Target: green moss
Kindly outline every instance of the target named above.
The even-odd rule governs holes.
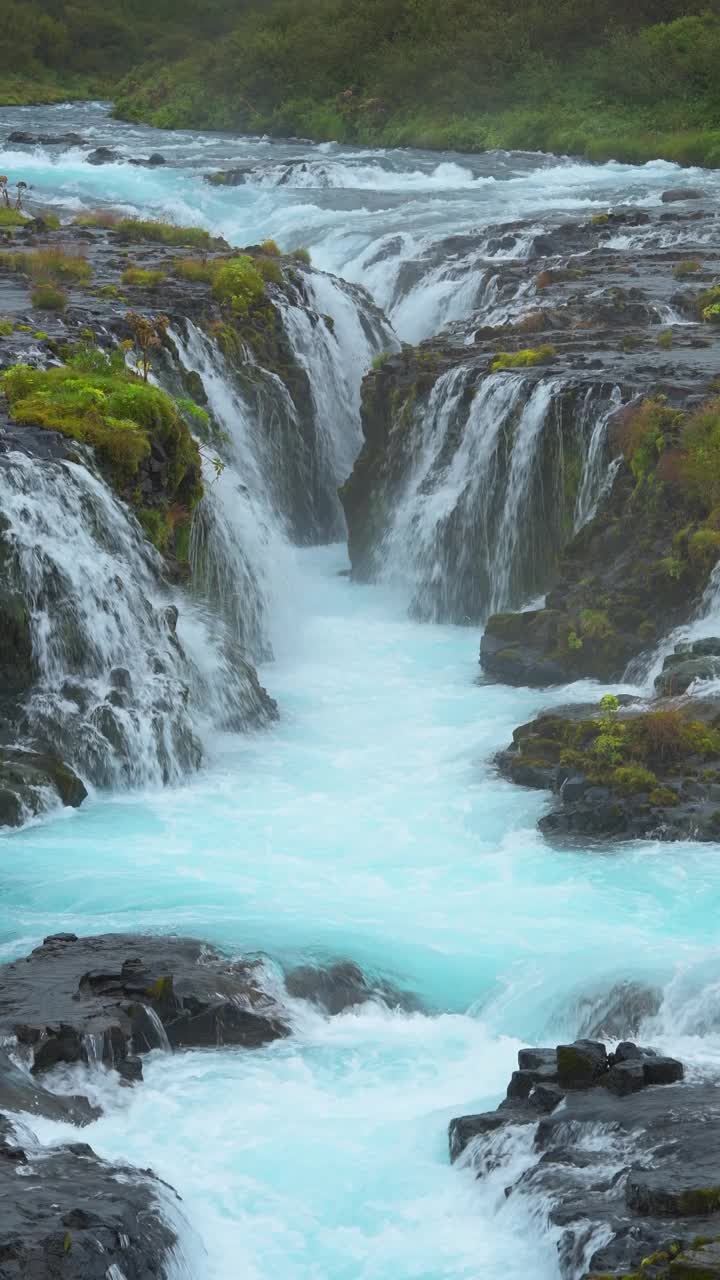
[[[12,321],[8,319],[0,319],[0,337],[12,336],[14,329],[14,325]]]
[[[291,252],[290,257],[303,264],[308,266],[311,265],[311,256],[309,250],[303,247],[299,247]]]
[[[690,277],[698,272],[701,268],[701,264],[696,260],[684,260],[677,264],[674,269],[673,274],[676,279],[682,279]]]
[[[37,331],[34,335],[35,339],[39,341],[49,341],[49,335],[43,331]]]
[[[594,609],[583,609],[580,613],[580,632],[584,638],[604,640],[615,634],[615,630],[611,623],[607,612]]]
[[[150,999],[159,1000],[171,996],[173,992],[173,980],[172,976],[164,976],[159,978],[146,990],[146,994]]]
[[[704,1188],[693,1188],[681,1193],[678,1197],[678,1212],[683,1215],[694,1216],[707,1216],[720,1210],[720,1187],[708,1187]]]
[[[229,306],[237,314],[245,313],[264,297],[265,288],[263,279],[257,268],[253,259],[248,255],[240,255],[222,264],[216,275],[213,286],[213,293],[217,300]]]
[[[490,368],[491,372],[495,372],[508,369],[532,367],[550,362],[555,356],[555,349],[548,344],[536,349],[524,349],[513,353],[501,352],[492,360]]]
[[[166,546],[176,522],[188,514],[203,494],[199,450],[177,405],[166,393],[144,382],[124,367],[123,352],[108,355],[93,348],[81,348],[64,367],[40,370],[17,364],[3,375],[2,384],[13,421],[21,425],[37,425],[92,446],[117,490],[137,507],[145,529],[157,546]],[[141,504],[137,483],[139,469],[154,451],[161,460],[162,490],[151,510]]]
[[[657,344],[661,349],[668,350],[672,349],[674,340],[673,333],[671,330],[665,330],[658,335]]]
[[[591,219],[591,225],[597,226],[609,224],[609,213],[600,213],[595,215]]]
[[[127,267],[123,273],[121,278],[123,286],[143,288],[151,290],[158,288],[166,278],[166,273],[161,270],[153,270],[136,267]]]
[[[658,807],[677,807],[679,800],[677,793],[671,789],[666,787],[656,787],[649,793],[649,799],[652,804]]]

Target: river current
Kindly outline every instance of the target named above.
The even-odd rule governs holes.
[[[355,587],[345,574],[345,549],[337,546],[291,551],[269,618],[275,657],[260,673],[283,713],[276,727],[246,736],[212,737],[205,771],[179,788],[92,796],[85,806],[0,839],[0,957],[22,956],[48,932],[157,931],[197,935],[237,952],[261,951],[273,965],[347,957],[418,995],[425,1012],[393,1014],[371,1003],[330,1021],[300,1001],[293,1005],[294,1036],[260,1051],[150,1055],[142,1088],[120,1092],[96,1072],[85,1084],[103,1096],[106,1112],[87,1135],[98,1153],[154,1167],[183,1197],[185,1273],[198,1280],[526,1280],[556,1280],[554,1240],[540,1233],[520,1198],[505,1201],[508,1167],[481,1183],[447,1163],[447,1119],[498,1103],[522,1043],[553,1042],[587,1028],[615,984],[629,979],[663,988],[663,1004],[648,1033],[692,1064],[720,1066],[717,909],[720,867],[713,845],[637,843],[609,850],[552,850],[535,830],[546,799],[500,781],[489,762],[517,726],[545,705],[598,696],[598,686],[580,685],[548,693],[483,684],[479,679],[477,630],[412,622],[399,586]],[[440,156],[148,130],[112,122],[101,105],[0,111],[1,127],[53,132],[75,129],[130,156],[162,151],[170,163],[161,169],[88,165],[83,151],[5,148],[1,168],[32,182],[37,196],[68,212],[105,203],[203,225],[242,245],[273,236],[284,250],[305,244],[319,267],[367,286],[405,339],[413,341],[477,305],[472,260],[439,258],[440,241],[522,216],[543,225],[616,203],[656,203],[666,187],[688,183],[688,172],[666,164],[593,166],[537,155]],[[241,165],[251,172],[239,188],[208,187],[202,173]],[[35,1126],[47,1141],[66,1136],[61,1125]]]

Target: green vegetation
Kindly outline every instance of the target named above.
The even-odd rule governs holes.
[[[114,93],[119,115],[161,126],[232,128],[392,146],[412,145],[474,151],[496,146],[580,153],[593,160],[613,158],[637,163],[659,156],[685,164],[720,165],[720,99],[717,92],[717,67],[720,56],[720,0],[562,0],[550,10],[541,0],[443,0],[230,0],[128,0],[110,8],[96,0],[2,0],[0,11],[0,104]]]
[[[707,762],[720,761],[720,730],[715,725],[692,719],[690,713],[678,709],[622,714],[618,698],[607,694],[601,701],[596,715],[577,720],[548,713],[517,732],[518,764],[544,768],[556,764],[582,772],[593,784],[611,786],[627,796],[644,794],[654,796],[653,802],[671,807],[678,803],[678,796],[670,785],[658,781],[658,775],[670,779],[705,775]]]
[[[34,280],[66,283],[87,284],[92,276],[92,267],[84,257],[67,253],[61,249],[48,248],[41,250],[25,252],[0,252],[0,270],[12,271],[29,276]]]
[[[161,270],[152,270],[135,267],[128,267],[123,273],[121,279],[123,285],[151,290],[159,288],[166,278],[166,273]]]
[[[0,337],[4,337],[11,336],[14,330],[14,325],[12,320],[0,318]]]
[[[311,256],[309,251],[303,247],[298,247],[290,255],[290,257],[305,265],[310,266],[311,264]]]
[[[0,207],[0,229],[10,228],[24,225],[29,219],[19,210],[12,208],[4,207]]]
[[[201,283],[212,284],[217,267],[215,263],[192,258],[177,259],[172,265],[172,274],[180,278],[195,283]]]
[[[187,525],[192,509],[203,494],[199,451],[186,422],[187,405],[179,406],[165,393],[149,385],[126,368],[124,350],[109,355],[89,346],[80,348],[63,367],[41,370],[20,364],[8,370],[0,380],[12,418],[17,424],[40,426],[94,447],[98,458],[118,492],[136,508],[143,527],[159,549],[177,549],[177,531]],[[159,496],[150,507],[143,497],[139,481],[141,469],[151,456],[161,463],[162,484]]]
[[[695,260],[684,260],[676,265],[673,273],[676,279],[682,279],[687,278],[698,272],[701,268],[701,264]]]
[[[206,250],[212,248],[215,242],[209,232],[202,228],[181,226],[161,221],[134,219],[122,219],[115,224],[115,230],[123,239],[132,243],[146,242],[150,241],[173,247],[192,247]]]
[[[51,281],[40,282],[34,285],[31,295],[32,306],[40,310],[55,311],[64,311],[67,304],[67,294],[61,287]]]
[[[255,261],[248,255],[239,255],[220,266],[214,277],[213,294],[217,300],[230,306],[235,313],[240,314],[248,311],[250,307],[264,296],[264,280],[257,268]]]
[[[505,352],[499,353],[492,361],[490,368],[492,372],[517,368],[527,368],[547,363],[552,360],[555,355],[555,349],[551,346],[545,345],[536,349],[524,349],[513,353]]]

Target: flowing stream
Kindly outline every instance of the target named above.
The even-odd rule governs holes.
[[[553,1237],[539,1232],[520,1196],[505,1201],[508,1167],[480,1183],[448,1163],[445,1128],[451,1116],[495,1105],[504,1091],[520,1043],[552,1042],[590,1027],[627,979],[661,989],[663,998],[647,1034],[688,1061],[720,1067],[717,911],[720,862],[712,845],[637,843],[608,851],[551,849],[535,830],[546,799],[500,781],[489,760],[515,728],[546,704],[598,696],[599,687],[579,684],[552,693],[485,685],[478,680],[478,630],[409,619],[413,563],[373,587],[351,584],[343,544],[295,548],[278,522],[252,561],[268,575],[266,621],[274,657],[259,674],[282,710],[277,724],[246,734],[205,726],[206,767],[181,786],[92,795],[85,806],[0,838],[0,957],[22,956],[48,932],[157,931],[196,935],[235,951],[267,954],[269,981],[281,983],[280,965],[346,957],[418,996],[423,1012],[394,1013],[372,1003],[330,1020],[300,1001],[291,1002],[294,1035],[264,1050],[150,1054],[141,1088],[120,1091],[95,1067],[84,1084],[102,1095],[106,1114],[86,1132],[98,1153],[152,1167],[183,1196],[185,1266],[194,1280],[516,1280],[557,1280]],[[105,201],[202,223],[243,244],[274,235],[285,248],[307,243],[317,266],[369,287],[404,337],[415,338],[472,309],[482,284],[469,259],[434,261],[440,239],[522,215],[545,223],[616,200],[647,202],[688,174],[669,165],[594,167],[530,154],[469,157],[375,152],[184,133],[166,135],[111,122],[100,105],[0,112],[4,129],[77,130],[130,156],[161,150],[172,163],[158,170],[88,165],[81,150],[4,149],[2,171],[26,175],[45,198],[69,211]],[[345,302],[336,298],[348,364],[332,371],[312,343],[305,348],[336,471],[347,470],[357,443],[357,360],[369,361]],[[263,481],[259,471],[238,505],[216,492],[207,536],[233,512],[249,539]],[[578,519],[586,518],[599,488],[597,439],[587,418],[588,483],[579,495]],[[220,385],[209,388],[240,449],[249,438],[242,410]],[[540,389],[526,416],[516,470],[529,468],[545,393]],[[236,188],[210,188],[201,173],[241,165],[251,169],[250,181]],[[191,612],[182,642],[199,663],[207,633]],[[68,1136],[61,1124],[33,1123],[46,1141]],[[207,360],[198,336],[186,338],[193,368]],[[507,506],[508,536],[517,537],[517,510]],[[214,591],[230,614],[217,564]],[[298,351],[304,350],[301,316],[295,318]]]

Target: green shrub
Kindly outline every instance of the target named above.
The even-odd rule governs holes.
[[[691,276],[701,270],[701,264],[696,260],[684,260],[677,264],[674,269],[673,273],[676,279],[683,279]]]
[[[32,288],[31,299],[33,307],[41,310],[64,311],[67,305],[67,296],[64,290],[56,284],[49,282],[39,282]]]
[[[311,265],[311,256],[309,250],[303,247],[299,247],[291,252],[290,257],[303,264],[309,266]]]
[[[217,262],[211,261],[204,261],[192,258],[175,259],[170,270],[175,276],[193,282],[211,284],[218,268]]]
[[[229,305],[233,311],[239,314],[247,311],[264,296],[264,281],[252,258],[247,255],[241,255],[224,263],[217,272],[213,285],[213,294],[219,302]]]
[[[154,242],[173,247],[192,247],[200,249],[212,249],[213,239],[209,232],[200,227],[184,227],[161,221],[137,219],[123,219],[116,224],[116,231],[124,239],[133,243]]]
[[[150,290],[159,288],[166,278],[166,273],[161,270],[154,270],[135,267],[127,267],[123,273],[121,278],[123,286],[143,288]]]
[[[654,773],[641,765],[622,765],[615,769],[612,776],[613,783],[625,794],[635,794],[651,790],[657,785],[657,779]]]
[[[14,330],[14,326],[12,321],[8,319],[0,319],[0,337],[11,336]]]
[[[22,226],[30,220],[20,211],[12,208],[0,207],[0,228],[8,228]]]

